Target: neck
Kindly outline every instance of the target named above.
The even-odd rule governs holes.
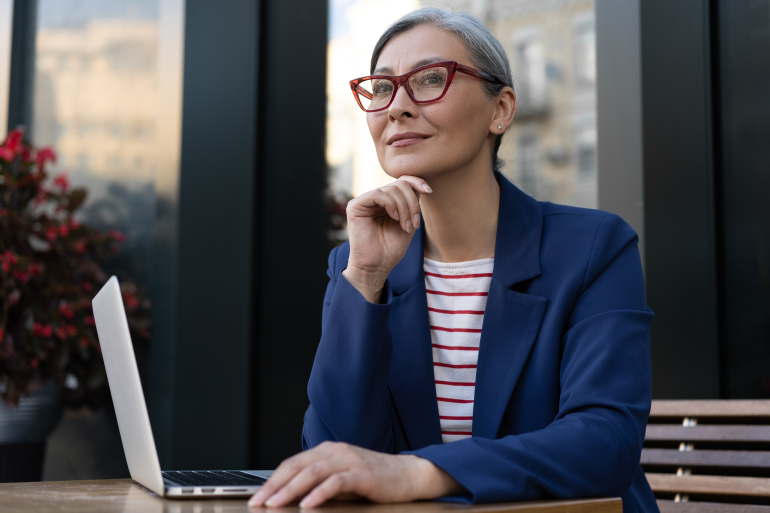
[[[488,163],[485,165],[460,168],[431,179],[429,183],[434,192],[429,195],[423,195],[420,202],[424,223],[424,257],[441,262],[459,262],[494,257],[500,193],[499,186]]]

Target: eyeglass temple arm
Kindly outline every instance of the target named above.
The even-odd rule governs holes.
[[[500,83],[500,80],[482,71],[462,65],[463,64],[457,64],[457,69],[461,71],[466,74],[485,80],[497,83]]]
[[[366,98],[367,99],[371,100],[374,96],[369,92],[367,91],[363,88],[358,85],[360,84],[353,84],[352,86],[354,94],[356,93],[360,94]]]

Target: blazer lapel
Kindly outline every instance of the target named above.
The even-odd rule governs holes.
[[[493,275],[491,283],[482,327],[475,392],[473,428],[473,436],[495,439],[500,423],[517,381],[524,367],[537,336],[546,311],[547,299],[510,290],[516,284],[540,275],[540,245],[543,222],[539,204],[532,198],[522,192],[501,175],[496,173],[501,191]]]
[[[540,244],[543,222],[539,203],[522,192],[501,175],[495,173],[501,188],[494,268],[482,329],[475,391],[473,435],[488,438],[495,438],[506,407],[538,334],[547,306],[547,299],[510,290],[516,284],[540,275]],[[390,326],[393,344],[393,354],[389,384],[401,421],[412,449],[442,443],[434,379],[431,342],[423,268],[423,231],[421,227],[416,232],[405,256],[388,277],[394,295]]]
[[[394,294],[390,325],[393,347],[389,386],[410,445],[413,450],[429,445],[442,443],[434,379],[432,350],[423,267],[423,229],[417,229],[405,256],[389,275],[390,287]]]

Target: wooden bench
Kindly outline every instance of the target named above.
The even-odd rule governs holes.
[[[641,462],[649,483],[658,500],[661,513],[676,512],[681,513],[710,512],[743,513],[770,513],[770,400],[663,400],[653,401]]]

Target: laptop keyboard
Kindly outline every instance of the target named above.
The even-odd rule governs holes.
[[[267,481],[267,479],[238,471],[164,471],[162,474],[164,478],[181,486],[257,486],[261,485]]]

